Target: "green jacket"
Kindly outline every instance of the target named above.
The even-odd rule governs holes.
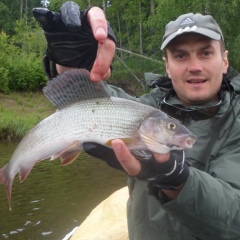
[[[154,196],[148,194],[148,190],[145,182],[131,178],[129,180],[129,188],[130,196],[127,207],[129,234],[130,240],[194,240],[199,239],[203,240],[240,239],[240,94],[240,75],[232,77],[230,73],[231,83],[232,92],[227,87],[223,94],[223,102],[216,115],[209,119],[196,121],[192,120],[188,123],[187,127],[197,136],[197,140],[193,148],[185,151],[186,155],[186,161],[190,166],[190,175],[186,183],[176,200],[169,201],[159,200]],[[133,99],[161,109],[162,101],[166,94],[172,87],[169,80],[164,79],[162,84],[150,93],[136,99],[128,95],[121,90],[115,87],[110,87],[112,94],[116,96]],[[178,99],[172,99],[177,103]]]

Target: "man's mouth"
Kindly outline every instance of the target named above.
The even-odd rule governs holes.
[[[186,81],[191,84],[199,84],[204,83],[207,81],[204,79],[194,79]]]

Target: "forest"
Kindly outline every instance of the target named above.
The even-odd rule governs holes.
[[[212,15],[218,22],[223,32],[225,39],[226,47],[229,51],[230,65],[239,71],[240,69],[240,52],[239,48],[240,38],[240,30],[239,32],[240,20],[239,16],[240,10],[240,0],[137,0],[75,0],[83,10],[91,6],[98,6],[103,9],[109,22],[114,30],[118,40],[118,48],[137,54],[133,62],[133,57],[127,57],[124,64],[133,71],[141,72],[150,71],[155,59],[159,62],[156,71],[163,73],[164,69],[161,63],[162,55],[160,48],[162,38],[166,24],[177,17],[181,14],[189,12],[207,14]],[[45,84],[47,80],[42,65],[42,59],[45,53],[46,47],[46,41],[42,30],[39,25],[32,16],[32,9],[35,7],[46,7],[54,11],[59,12],[61,5],[66,1],[60,0],[0,0],[0,48],[1,52],[0,59],[0,91],[4,93],[8,93],[12,91],[33,91],[41,89]],[[152,59],[149,64],[143,64],[141,56]],[[128,53],[122,52],[118,56],[124,57],[128,56]],[[116,60],[116,65],[119,64]]]

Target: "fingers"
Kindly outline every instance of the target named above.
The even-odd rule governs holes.
[[[58,13],[54,13],[46,8],[34,8],[33,11],[33,15],[36,20],[40,23],[44,31],[51,30],[55,28],[56,27],[56,23],[58,18],[56,17]]]
[[[106,80],[110,77],[111,73],[110,67],[115,53],[116,47],[115,42],[106,36],[108,36],[107,21],[105,17],[104,13],[101,9],[97,7],[94,7],[89,10],[88,15],[88,19],[95,37],[98,41],[99,43],[97,55],[90,76],[93,81]]]
[[[101,43],[105,41],[107,37],[108,30],[107,29],[107,21],[104,12],[100,8],[96,7],[93,7],[89,10],[88,15],[88,19],[92,29],[94,35],[96,39],[97,40]]]
[[[114,42],[110,39],[106,39],[103,43],[104,44],[99,44],[97,55],[92,69],[91,71],[91,75],[90,76],[93,81],[106,80],[110,77],[111,73],[110,67],[112,63],[113,58],[115,53],[115,49],[116,47]]]
[[[107,72],[103,78],[101,79],[106,80],[108,80],[111,76],[111,72],[112,74],[110,67]]]
[[[68,29],[73,31],[75,30],[79,30],[81,26],[80,15],[80,9],[79,5],[72,1],[68,1],[63,4],[61,8],[61,18],[65,25]]]
[[[140,172],[141,168],[140,162],[132,155],[125,144],[121,140],[117,139],[112,141],[112,146],[115,153],[120,163],[127,173],[131,176],[135,176]]]

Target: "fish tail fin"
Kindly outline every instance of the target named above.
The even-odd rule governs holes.
[[[5,186],[7,190],[7,196],[9,205],[9,209],[12,210],[11,205],[12,194],[12,190],[13,178],[12,178],[7,175],[7,166],[9,165],[6,165],[0,169],[0,183],[5,185]]]
[[[7,196],[9,205],[9,209],[12,210],[11,206],[12,200],[12,187],[14,178],[16,174],[15,173],[13,177],[9,174],[8,169],[8,164],[6,165],[0,169],[0,183],[5,185],[5,186],[7,190]],[[22,182],[25,180],[31,171],[33,167],[34,166],[31,166],[27,168],[21,167],[20,168],[19,175],[21,183]]]

